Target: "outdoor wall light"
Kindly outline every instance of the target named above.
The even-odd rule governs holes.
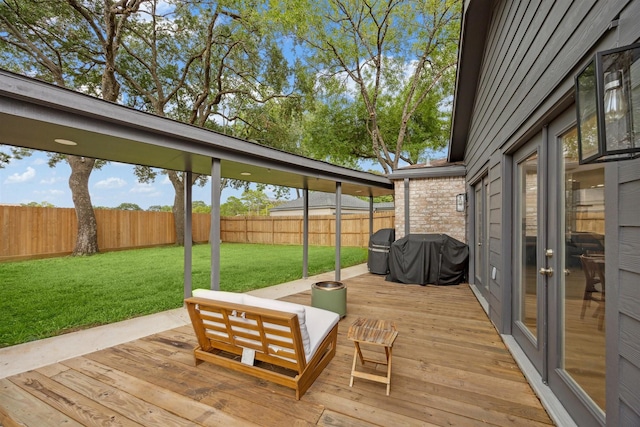
[[[596,53],[594,58],[575,78],[577,120],[578,126],[578,152],[580,164],[631,159],[640,157],[640,43]]]
[[[466,203],[466,195],[467,194],[464,193],[456,195],[456,211],[459,212],[463,212],[465,211]]]

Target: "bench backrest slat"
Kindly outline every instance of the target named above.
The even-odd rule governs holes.
[[[242,348],[249,348],[256,351],[256,359],[281,366],[299,372],[303,372],[306,362],[298,320],[296,314],[240,304],[213,300],[203,298],[193,297],[185,300],[200,347],[206,351],[218,349],[237,354],[242,354]]]

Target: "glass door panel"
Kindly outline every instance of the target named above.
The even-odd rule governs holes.
[[[606,196],[604,164],[578,165],[577,138],[575,110],[571,108],[556,118],[548,127],[548,138],[549,168],[547,242],[556,253],[548,260],[557,272],[548,281],[548,334],[546,341],[548,348],[548,385],[579,426],[605,426],[606,390],[605,376],[606,372],[605,311],[606,292],[605,277],[605,208]]]
[[[475,254],[475,260],[474,264],[475,268],[475,284],[482,286],[484,282],[484,265],[483,248],[482,248],[484,240],[484,210],[483,208],[484,202],[482,181],[476,185],[475,190],[475,247],[476,245]]]
[[[559,327],[562,340],[560,367],[589,397],[601,410],[605,409],[605,297],[606,293],[604,269],[605,265],[605,249],[604,244],[605,222],[604,210],[605,202],[604,165],[578,165],[577,156],[577,137],[575,127],[560,137],[562,156],[563,187],[564,203],[560,205],[564,212],[560,212],[561,228],[564,232],[563,264],[565,269],[561,285],[562,315]]]
[[[474,241],[475,246],[474,257],[474,275],[475,285],[479,288],[486,298],[489,298],[488,263],[488,177],[484,176],[474,187],[475,201],[474,205],[475,221],[474,232],[475,230]]]
[[[512,271],[513,276],[512,293],[512,335],[537,370],[544,376],[545,360],[545,331],[542,327],[545,323],[544,317],[546,273],[546,260],[543,255],[546,243],[545,210],[540,205],[547,195],[545,184],[547,180],[545,174],[540,172],[543,160],[540,153],[543,152],[543,136],[541,132],[514,154],[513,180]]]
[[[518,178],[516,195],[518,212],[516,224],[516,234],[519,244],[519,248],[517,260],[518,266],[517,286],[518,304],[517,320],[524,324],[531,334],[531,340],[537,340],[538,319],[538,298],[537,285],[538,281],[537,264],[538,208],[538,156],[537,152],[530,155],[518,164],[517,173]]]

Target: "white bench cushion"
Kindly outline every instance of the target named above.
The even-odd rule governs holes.
[[[306,324],[310,340],[310,351],[307,355],[307,362],[311,359],[319,347],[323,340],[332,329],[340,320],[340,316],[336,313],[328,310],[307,306],[306,307]]]
[[[306,322],[306,307],[301,305],[284,301],[275,300],[257,297],[249,294],[244,294],[244,304],[279,311],[290,313],[294,313],[297,315],[305,354],[307,360],[310,360],[311,349],[310,338]]]
[[[220,301],[240,304],[244,304],[244,295],[246,294],[240,293],[229,292],[223,291],[218,291],[203,289],[194,289],[192,292],[192,296],[205,298]]]

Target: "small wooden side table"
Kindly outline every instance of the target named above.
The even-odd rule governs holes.
[[[398,334],[395,324],[389,321],[363,318],[358,318],[350,327],[348,331],[348,338],[353,341],[355,346],[353,362],[350,381],[351,388],[355,377],[366,379],[387,384],[386,394],[389,395],[390,389],[392,350],[393,344]],[[377,361],[372,359],[365,358],[362,353],[360,346],[362,344],[384,347],[386,358],[386,362]],[[362,365],[368,362],[387,366],[387,371],[386,376],[372,374],[356,370],[357,360],[359,359]]]

